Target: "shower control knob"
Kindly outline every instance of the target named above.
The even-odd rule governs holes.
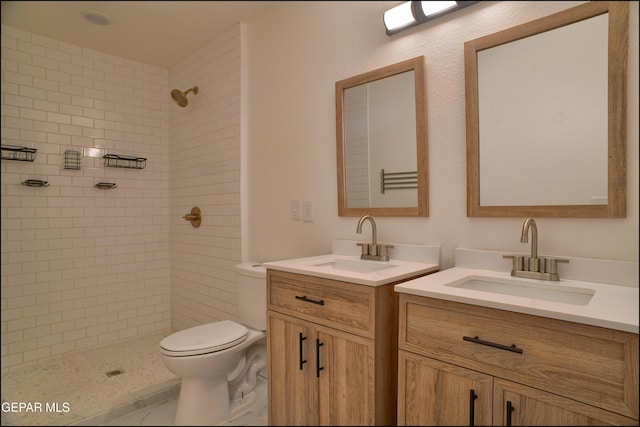
[[[200,226],[201,222],[201,212],[199,208],[197,207],[193,207],[190,213],[183,216],[183,217],[186,221],[190,221],[192,225],[194,228],[198,228]]]

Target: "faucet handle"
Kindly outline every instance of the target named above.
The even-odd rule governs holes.
[[[394,248],[394,245],[382,244],[378,244],[378,255],[382,257],[387,257],[388,259],[388,249],[393,248]]]
[[[523,271],[524,269],[524,256],[520,255],[503,255],[504,260],[505,259],[509,259],[509,258],[513,260],[512,266],[512,270],[518,270]]]
[[[569,259],[551,258],[546,258],[545,263],[545,272],[548,273],[553,274],[557,274],[557,263],[569,263]]]
[[[364,255],[369,255],[369,250],[370,250],[369,246],[371,246],[367,243],[357,243],[357,246],[361,246],[361,254]]]

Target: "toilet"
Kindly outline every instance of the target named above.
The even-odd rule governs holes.
[[[213,425],[245,412],[256,400],[255,389],[259,374],[266,366],[267,357],[265,341],[266,321],[266,269],[257,263],[243,263],[236,266],[239,323],[229,320],[214,322],[182,330],[165,337],[160,343],[161,358],[169,370],[182,379],[175,421],[175,425]]]

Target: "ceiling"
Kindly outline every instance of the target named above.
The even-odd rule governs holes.
[[[3,1],[1,3],[1,22],[6,25],[57,40],[168,69],[175,65],[239,22],[248,20],[280,2],[268,1]],[[107,15],[112,21],[107,25],[97,25],[89,22],[83,17],[85,11],[96,11]]]

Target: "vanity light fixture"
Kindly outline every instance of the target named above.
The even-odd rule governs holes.
[[[414,15],[412,8],[414,2],[410,1],[407,1],[386,11],[383,16],[384,24],[388,35],[394,34],[393,33],[417,24],[418,23]]]
[[[390,36],[404,30],[460,9],[471,5],[479,1],[407,1],[385,12],[383,18],[386,34]]]

